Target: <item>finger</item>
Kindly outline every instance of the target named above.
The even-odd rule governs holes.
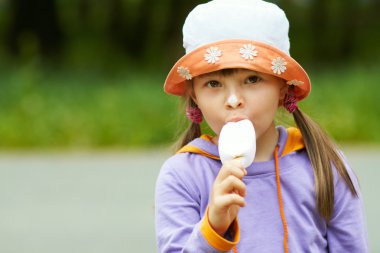
[[[215,201],[215,205],[222,209],[224,209],[228,208],[233,205],[237,205],[238,206],[243,207],[247,204],[246,203],[243,197],[237,194],[233,193],[230,194],[222,195],[218,197]]]
[[[240,157],[237,158],[226,161],[225,160],[225,164],[231,165],[239,168],[243,170],[244,168]]]
[[[243,197],[246,195],[246,186],[243,181],[234,176],[231,175],[229,176],[219,184],[219,192],[222,194],[227,194],[233,192],[237,193],[238,194]]]
[[[218,174],[217,178],[215,179],[218,181],[222,181],[227,177],[231,175],[232,175],[240,179],[241,179],[247,174],[245,169],[243,168],[239,162],[240,161],[232,160],[231,161],[227,161],[222,167]]]
[[[239,168],[246,176],[247,172],[247,171],[243,165],[242,160],[242,159],[243,158],[239,157],[237,158],[236,158],[232,160],[227,161],[227,164],[231,164],[229,165]]]

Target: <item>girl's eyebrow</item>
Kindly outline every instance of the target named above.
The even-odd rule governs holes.
[[[203,78],[216,77],[220,77],[224,75],[219,71],[217,72],[206,73],[199,76],[199,78]]]
[[[223,70],[218,71],[214,72],[206,73],[199,76],[201,78],[207,78],[214,77],[216,78],[228,76],[238,74],[248,74],[248,72],[253,75],[257,75],[260,73],[254,70],[243,69],[235,72],[227,72],[227,70],[224,74]]]
[[[252,74],[258,75],[260,73],[254,70],[242,70],[241,73],[244,74],[248,74],[248,71],[251,75]]]

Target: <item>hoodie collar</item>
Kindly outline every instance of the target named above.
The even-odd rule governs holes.
[[[279,139],[277,144],[279,148],[280,157],[284,156],[295,151],[303,149],[304,145],[301,133],[299,129],[292,127],[287,129],[282,126],[278,126],[276,127],[279,132]],[[185,146],[180,149],[177,153],[194,153],[202,155],[216,160],[220,160],[219,155],[218,146],[212,143],[210,136],[206,135],[202,135],[201,137],[195,139]]]

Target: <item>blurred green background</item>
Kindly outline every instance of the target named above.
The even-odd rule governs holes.
[[[110,0],[106,1],[86,0],[0,0],[0,150],[82,148],[86,149],[109,148],[142,148],[172,143],[186,123],[183,114],[178,112],[180,106],[177,98],[164,94],[162,88],[166,75],[176,60],[183,55],[181,29],[186,15],[195,5],[207,1],[183,0]],[[379,122],[380,102],[380,0],[282,0],[274,1],[285,10],[290,21],[291,54],[310,74],[313,86],[311,96],[301,104],[301,108],[312,117],[340,142],[380,144]]]

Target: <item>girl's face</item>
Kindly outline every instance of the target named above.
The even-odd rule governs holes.
[[[274,129],[274,122],[275,114],[280,102],[284,97],[287,90],[287,86],[283,80],[274,76],[246,69],[239,69],[230,73],[224,74],[220,71],[210,73],[193,78],[193,98],[202,112],[205,119],[212,130],[213,130],[218,136],[224,124],[230,121],[236,121],[245,118],[250,119],[255,128],[257,139]]]

